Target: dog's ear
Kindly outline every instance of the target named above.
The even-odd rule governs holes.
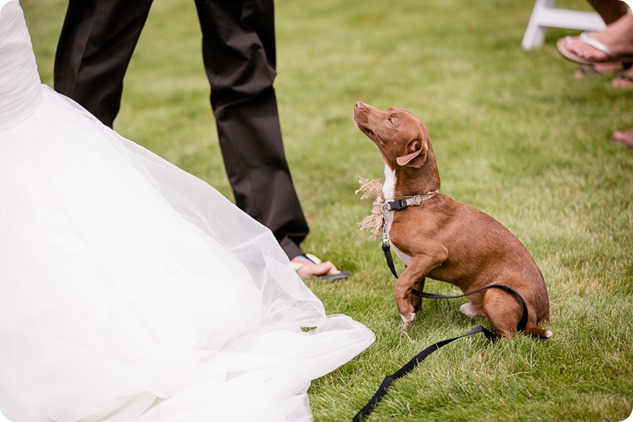
[[[408,166],[416,168],[422,167],[426,158],[425,155],[428,149],[428,144],[424,142],[419,139],[412,139],[407,145],[407,154],[403,156],[397,157],[396,161],[398,165],[403,166]]]

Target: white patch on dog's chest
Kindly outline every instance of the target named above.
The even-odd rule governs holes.
[[[400,260],[406,265],[409,266],[412,260],[412,257],[406,254],[401,251],[392,243],[390,238],[390,244],[393,250]],[[390,228],[391,227],[387,228],[390,229]]]
[[[406,265],[409,266],[412,260],[412,257],[401,252],[398,248],[393,245],[392,246],[394,250],[394,251],[400,260]]]
[[[385,175],[385,180],[383,184],[383,197],[388,200],[394,198],[396,179],[395,171],[390,168],[386,163],[384,171]],[[387,235],[388,235],[390,244],[398,258],[406,265],[410,265],[412,257],[402,252],[393,244],[389,235],[393,218],[394,211],[386,213],[384,222]]]
[[[386,199],[390,199],[394,198],[395,187],[396,181],[396,177],[395,170],[392,170],[385,162],[384,172],[385,176],[385,180],[383,184],[383,197]]]

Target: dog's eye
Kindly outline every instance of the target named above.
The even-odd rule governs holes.
[[[395,121],[395,120],[394,116],[390,115],[392,116],[389,116],[387,120],[391,123],[393,124]]]

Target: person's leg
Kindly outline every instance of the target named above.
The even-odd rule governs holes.
[[[273,85],[276,74],[276,53],[274,23],[274,0],[219,0],[213,1],[195,0],[203,35],[203,54],[206,73],[211,86],[211,104],[216,120],[220,144],[228,177],[234,193],[237,205],[251,216],[269,228],[302,277],[318,276],[326,280],[335,280],[347,277],[350,273],[342,273],[330,262],[321,262],[313,256],[306,255],[300,246],[309,231],[289,170],[284,150],[275,93]]]
[[[227,172],[238,206],[254,218],[272,230],[287,255],[292,258],[303,253],[299,245],[308,233],[308,226],[292,181],[284,150],[273,82],[276,75],[276,59],[274,25],[274,8],[272,0],[240,1],[236,0],[196,1],[203,37],[203,54],[206,71],[211,87],[211,103],[216,120],[220,144]]]
[[[614,22],[628,12],[628,8],[626,4],[620,0],[588,0],[588,2],[601,17],[607,26],[608,25]],[[582,65],[575,69],[573,73],[576,78],[583,78],[595,74],[602,74],[604,75],[619,72],[628,68],[622,63],[592,63]]]
[[[607,26],[608,25],[614,22],[628,12],[628,7],[623,1],[619,0],[588,0],[588,2],[601,17]]]
[[[67,12],[62,29],[55,58],[54,77],[54,90],[75,100],[107,125],[111,127],[119,110],[123,87],[123,79],[133,52],[148,15],[152,0],[69,0]]]

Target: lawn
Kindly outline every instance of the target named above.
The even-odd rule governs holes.
[[[307,284],[322,299],[329,313],[346,313],[375,331],[377,341],[354,361],[314,382],[309,392],[316,421],[347,421],[367,402],[383,379],[428,345],[462,333],[485,320],[471,320],[458,312],[461,301],[426,302],[415,326],[402,335],[392,293],[394,281],[384,261],[378,241],[356,227],[372,206],[355,195],[358,177],[382,178],[382,161],[376,149],[351,123],[352,107],[358,99],[382,108],[396,106],[408,108],[424,119],[429,128],[442,179],[442,192],[493,215],[523,241],[544,273],[551,300],[551,340],[540,341],[522,336],[492,344],[477,336],[459,340],[434,353],[407,377],[396,382],[369,420],[426,421],[621,421],[630,416],[633,404],[633,152],[608,140],[611,130],[633,127],[633,93],[613,88],[608,77],[594,76],[581,80],[572,78],[573,64],[561,58],[553,47],[557,38],[575,31],[551,29],[542,48],[524,51],[520,44],[534,2],[522,0],[426,0],[302,1],[278,0],[276,4],[278,56],[277,92],[287,155],[311,230],[304,248],[354,273],[350,279],[328,285],[310,279]],[[128,72],[121,114],[114,127],[123,134],[208,182],[231,198],[208,101],[209,90],[202,65],[199,28],[192,0],[157,0]],[[43,81],[52,85],[53,58],[66,0],[22,0]],[[458,293],[452,285],[429,280],[425,290],[447,294]],[[587,10],[583,0],[560,1],[560,5]]]

